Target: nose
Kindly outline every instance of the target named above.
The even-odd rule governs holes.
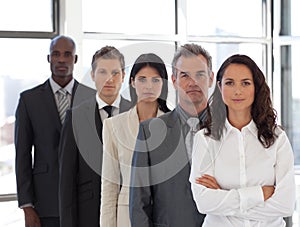
[[[242,87],[240,86],[236,86],[235,93],[237,95],[241,94],[242,92]]]
[[[188,84],[189,86],[193,86],[196,85],[197,81],[196,83],[195,77],[191,76],[189,78]]]

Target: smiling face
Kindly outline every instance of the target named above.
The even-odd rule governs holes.
[[[252,72],[250,70],[246,65],[240,64],[234,64],[229,65],[224,72],[221,82],[219,85],[222,95],[223,100],[228,108],[228,115],[239,113],[245,114],[246,115],[251,116],[251,110],[255,95],[255,89]]]
[[[122,69],[120,61],[117,59],[108,59],[98,58],[96,61],[96,65],[95,69],[91,72],[92,78],[95,83],[99,97],[104,101],[109,104],[113,103],[113,102],[117,97],[119,94],[120,88],[121,88],[125,72]]]
[[[158,72],[155,68],[149,66],[145,66],[139,70],[135,76],[134,80],[132,80],[132,86],[135,88],[138,100],[138,102],[152,102],[156,101],[159,96],[160,96],[163,84],[163,80]]]

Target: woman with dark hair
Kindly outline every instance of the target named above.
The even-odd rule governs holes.
[[[194,199],[197,205],[199,212],[207,214],[203,226],[270,226],[274,227],[285,226],[284,217],[292,215],[294,210],[295,200],[294,159],[292,149],[286,133],[276,123],[276,113],[272,106],[270,91],[262,72],[253,60],[249,56],[236,54],[230,57],[222,64],[217,74],[216,85],[214,92],[211,97],[208,117],[204,128],[195,135],[192,163],[192,169],[190,177]]]
[[[158,56],[152,53],[140,55],[136,60],[132,68],[129,81],[131,101],[134,105],[130,110],[122,114],[109,118],[104,121],[103,136],[103,149],[102,180],[101,199],[100,226],[115,227],[130,227],[129,208],[129,192],[131,169],[131,162],[139,127],[139,123],[147,119],[159,116],[166,112],[170,111],[166,104],[168,89],[168,77],[166,68],[162,59]]]

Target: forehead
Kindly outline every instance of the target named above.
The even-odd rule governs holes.
[[[161,77],[159,73],[156,68],[148,66],[145,66],[139,70],[136,74],[136,77]]]
[[[246,65],[242,64],[234,64],[236,63],[228,65],[224,72],[223,78],[240,79],[253,79],[253,76],[251,71]]]
[[[73,44],[70,40],[63,38],[59,39],[58,39],[54,41],[53,42],[51,48],[50,46],[50,50],[51,52],[55,51],[59,51],[64,52],[68,51],[72,52],[75,51],[74,45]]]
[[[176,68],[181,71],[188,72],[206,71],[208,68],[207,62],[206,58],[202,55],[197,55],[199,56],[188,56],[190,57],[181,56],[178,60],[176,64]]]
[[[109,69],[111,68],[115,69],[116,67],[117,69],[121,68],[121,64],[119,60],[117,59],[110,59],[98,58],[96,61],[96,67],[99,68]]]

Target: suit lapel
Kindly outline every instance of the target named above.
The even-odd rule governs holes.
[[[59,116],[57,107],[55,99],[49,80],[47,80],[43,85],[41,88],[41,103],[44,103],[46,108],[48,109],[47,113],[49,113],[49,117],[53,120],[50,121],[53,122],[58,129],[59,131],[61,128],[61,122]]]

